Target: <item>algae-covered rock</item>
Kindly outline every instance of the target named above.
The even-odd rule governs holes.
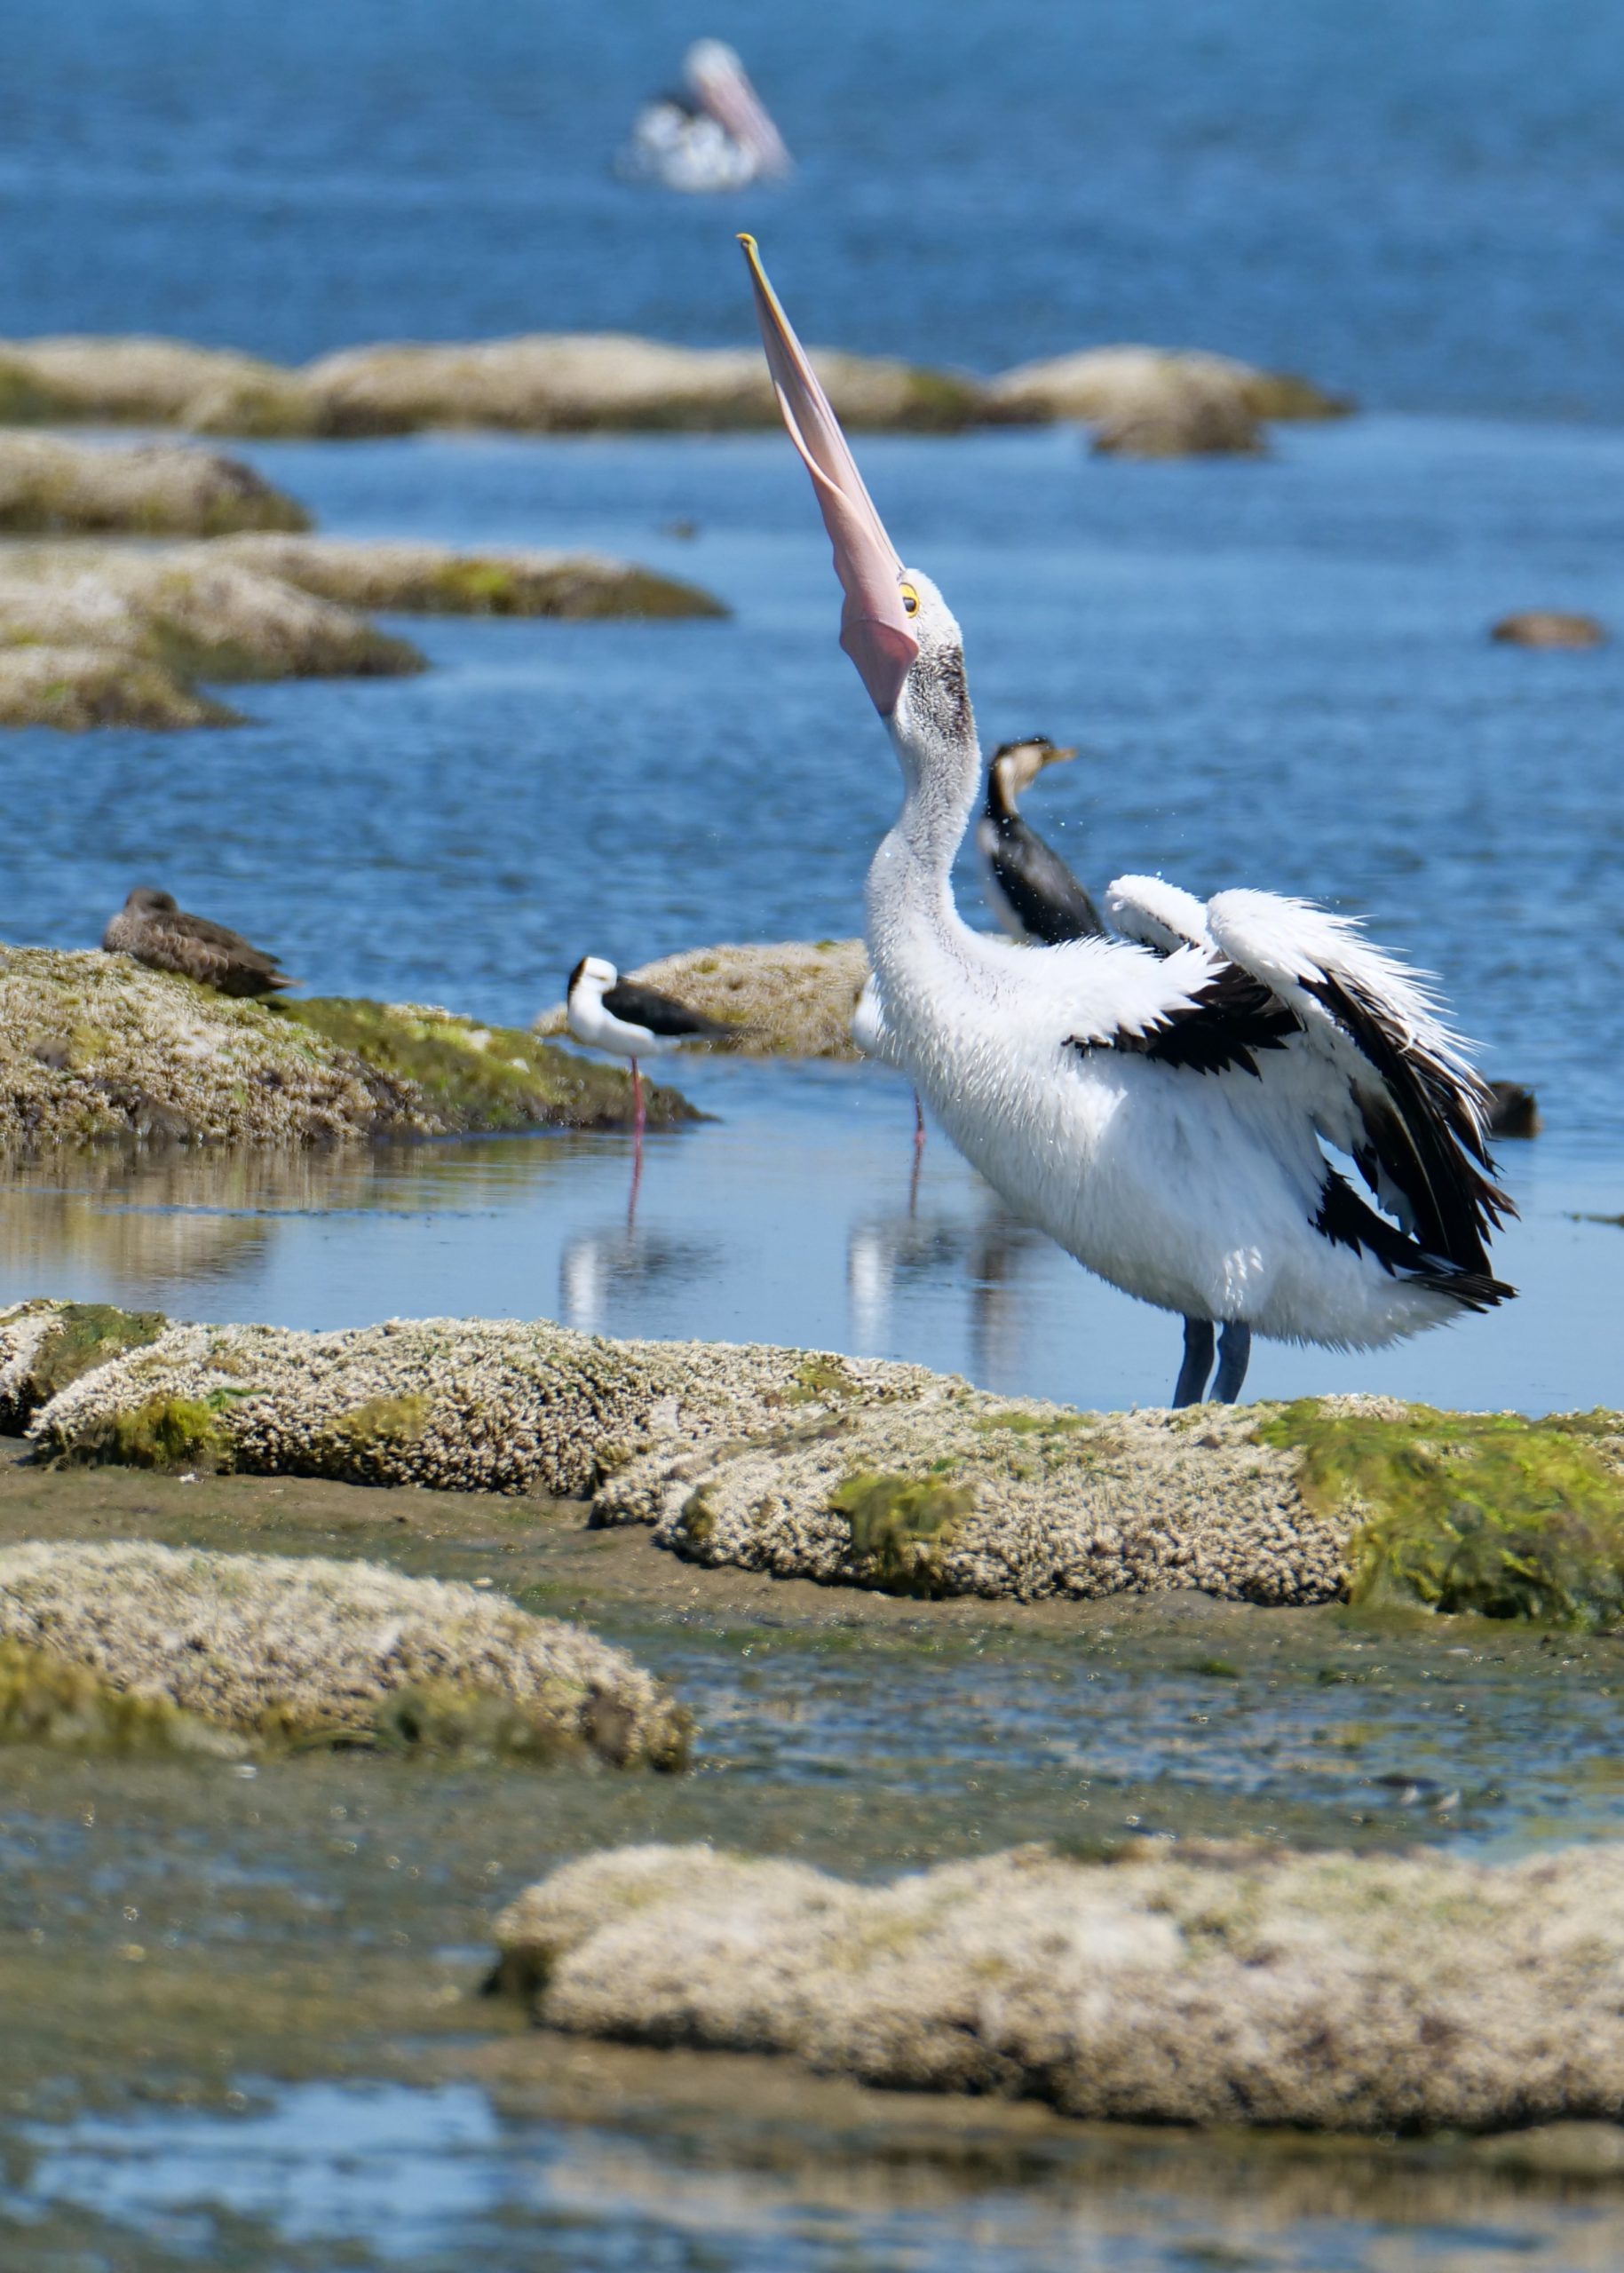
[[[704,1847],[623,1848],[570,1863],[513,1902],[496,1920],[501,1981],[551,2027],[632,2041],[783,2054],[884,2087],[1040,2098],[1071,2117],[1129,2122],[1281,2126],[1341,2133],[1471,2131],[1624,2114],[1624,2048],[1617,1986],[1624,1972],[1624,1846],[1588,1846],[1493,1867],[1438,1855],[1292,1854],[1256,1846],[1138,1841],[1111,1864],[1081,1864],[1033,1847],[861,1887],[789,1861],[746,1859]]]
[[[178,1708],[166,1697],[123,1691],[86,1666],[66,1662],[42,1651],[0,1641],[0,1743],[25,1742],[66,1750],[127,1753],[178,1752],[238,1759],[250,1748],[247,1740],[195,1715]]]
[[[756,1345],[613,1342],[539,1322],[425,1319],[317,1335],[268,1327],[177,1325],[154,1342],[82,1376],[36,1414],[28,1435],[48,1457],[320,1476],[368,1484],[416,1484],[452,1489],[580,1495],[653,1442],[681,1448],[767,1427],[786,1410],[815,1425],[848,1404],[970,1394],[963,1386],[916,1367],[840,1359]],[[11,1335],[32,1333],[31,1321],[0,1313],[0,1365]]]
[[[86,421],[205,428],[214,407],[240,403],[245,416],[213,428],[215,432],[294,433],[310,432],[307,412],[301,423],[265,424],[265,412],[273,401],[283,400],[290,409],[303,399],[293,376],[273,364],[232,351],[205,348],[173,339],[137,336],[65,336],[0,343],[0,416],[5,423]],[[260,423],[250,423],[246,413],[255,403],[262,407]]]
[[[0,1148],[129,1137],[186,1142],[297,1144],[392,1134],[440,1133],[421,1091],[253,1002],[226,999],[175,975],[148,970],[125,956],[14,947],[0,958]]]
[[[923,1596],[1035,1599],[1196,1588],[1220,1596],[1275,1604],[1332,1600],[1343,1591],[1351,1517],[1321,1517],[1304,1508],[1295,1488],[1295,1459],[1255,1443],[1249,1416],[1211,1407],[1192,1428],[1188,1416],[1153,1411],[1098,1416],[955,1388],[944,1379],[934,1392],[879,1406],[834,1398],[828,1416],[788,1409],[771,1424],[731,1441],[651,1446],[606,1479],[595,1500],[596,1520],[653,1523],[656,1540],[692,1560]]]
[[[178,677],[235,681],[327,676],[393,676],[424,669],[425,659],[408,643],[383,632],[362,614],[249,565],[215,546],[152,548],[84,544],[0,546],[0,658],[8,648],[71,643],[145,659]]]
[[[347,350],[306,367],[302,376],[326,434],[395,434],[431,427],[484,427],[532,432],[701,431],[773,427],[780,416],[765,368],[757,348],[693,350],[623,335],[532,335],[511,338],[450,345],[385,344]],[[960,429],[980,416],[982,390],[975,381],[896,361],[819,350],[812,357],[837,415],[849,428],[936,432]]]
[[[1134,428],[1139,422],[1179,424],[1204,414],[1216,424],[1227,418],[1243,447],[1255,447],[1256,421],[1330,418],[1348,415],[1352,404],[1294,375],[1265,371],[1226,356],[1198,352],[1170,352],[1132,345],[1086,350],[1018,367],[988,382],[986,395],[991,416],[1033,420],[1076,420],[1111,428]]]
[[[0,952],[0,1149],[123,1138],[184,1143],[293,1146],[392,1136],[426,1136],[535,1127],[600,1128],[630,1124],[633,1105],[627,1073],[538,1043],[534,1037],[423,1006],[334,1001],[271,1004],[224,997],[180,976],[149,970],[125,955],[18,948]],[[651,1121],[666,1127],[698,1117],[679,1093],[661,1087],[646,1092]]]
[[[750,1055],[855,1059],[859,1055],[849,1034],[852,1014],[867,971],[867,950],[860,939],[756,945],[725,944],[684,951],[643,965],[627,976],[666,992],[697,1010],[741,1028],[736,1041],[712,1045]],[[537,1016],[534,1031],[544,1037],[567,1032],[566,1010],[561,1002]]]
[[[36,1299],[0,1311],[0,1433],[20,1434],[35,1412],[78,1377],[130,1350],[148,1345],[168,1327],[167,1318],[156,1311],[127,1311],[112,1305]]]
[[[274,1013],[323,1038],[398,1084],[409,1084],[420,1100],[419,1122],[439,1135],[546,1128],[600,1129],[627,1126],[634,1113],[629,1077],[622,1069],[550,1047],[527,1031],[483,1024],[434,1006],[379,1003],[360,999],[321,998],[280,1002]],[[647,1124],[659,1129],[692,1122],[701,1116],[679,1092],[664,1085],[645,1084]]]
[[[698,587],[622,561],[594,555],[521,550],[471,553],[429,543],[392,540],[370,542],[265,534],[216,541],[214,551],[321,598],[358,608],[439,614],[573,619],[719,617],[729,613],[721,602]]]
[[[1304,1400],[1260,1419],[1256,1431],[1263,1443],[1300,1454],[1297,1487],[1304,1504],[1337,1524],[1357,1519],[1349,1544],[1350,1591],[1354,1601],[1586,1625],[1616,1625],[1624,1614],[1624,1414],[1600,1413],[1530,1422],[1517,1415],[1454,1414],[1422,1406],[1380,1407],[1370,1402]]]
[[[688,1715],[630,1658],[575,1626],[529,1615],[504,1598],[458,1583],[408,1578],[366,1563],[212,1553],[131,1542],[106,1545],[32,1543],[0,1551],[0,1643],[90,1674],[111,1689],[257,1738],[347,1740],[557,1756],[590,1753],[619,1765],[679,1766],[687,1750]]]
[[[0,727],[43,726],[73,733],[109,727],[165,731],[239,724],[238,713],[187,685],[159,662],[115,646],[47,641],[8,646],[4,598],[0,598]]]
[[[0,531],[19,534],[91,532],[208,536],[250,529],[303,530],[309,523],[304,510],[242,461],[194,447],[163,443],[133,447],[93,447],[49,436],[0,431]]]

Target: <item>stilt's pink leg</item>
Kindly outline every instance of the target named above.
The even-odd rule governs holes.
[[[634,1093],[634,1136],[640,1141],[646,1124],[646,1104],[641,1075],[638,1061],[633,1057],[630,1063]]]
[[[914,1097],[915,1113],[915,1131],[914,1141],[915,1152],[922,1150],[926,1141],[926,1128],[921,1098],[915,1090]]]

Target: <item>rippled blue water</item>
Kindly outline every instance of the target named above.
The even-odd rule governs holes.
[[[298,357],[372,336],[457,337],[535,328],[631,329],[700,342],[750,337],[729,231],[758,226],[813,337],[992,368],[1108,337],[1197,344],[1309,368],[1384,404],[1617,415],[1624,406],[1624,305],[1617,290],[1624,51],[1612,0],[1371,0],[1353,10],[1330,0],[1164,0],[1156,7],[828,0],[815,9],[750,7],[747,0],[543,0],[474,11],[448,0],[82,0],[9,12],[0,139],[5,330],[154,329]],[[737,42],[802,164],[789,186],[719,201],[665,198],[611,180],[606,164],[639,99],[672,79],[685,42],[702,32]]]

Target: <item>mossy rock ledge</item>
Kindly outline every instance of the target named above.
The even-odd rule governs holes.
[[[500,1982],[549,2027],[619,2040],[779,2054],[882,2087],[1036,2098],[1076,2119],[1382,2134],[1471,2131],[1624,2116],[1624,2033],[1618,2026],[1618,1982],[1624,1967],[1624,1845],[1591,1845],[1496,1866],[1438,1855],[1296,1854],[1239,1843],[1145,1841],[1107,1863],[1081,1863],[1034,1846],[909,1874],[886,1885],[855,1885],[790,1860],[742,1858],[706,1846],[621,1848],[573,1861],[522,1895],[496,1919]]]
[[[1368,1397],[1102,1415],[995,1397],[916,1366],[766,1345],[617,1342],[540,1321],[416,1320],[319,1335],[268,1327],[139,1324],[68,1323],[67,1307],[35,1302],[0,1314],[0,1396],[46,1458],[323,1476],[348,1481],[581,1497],[597,1525],[647,1524],[659,1544],[691,1561],[927,1597],[1083,1598],[1184,1588],[1278,1606],[1333,1601],[1606,1628],[1624,1619],[1624,1416],[1458,1415]],[[48,1353],[67,1336],[102,1337],[108,1354],[52,1390]]]
[[[550,1127],[611,1128],[630,1123],[630,1081],[622,1072],[547,1046],[527,1033],[484,1025],[433,1007],[326,999],[271,1005],[226,999],[193,982],[103,952],[0,947],[0,1148],[115,1140],[281,1146]],[[675,1089],[648,1090],[650,1124],[666,1128],[698,1116]]]
[[[590,1754],[618,1765],[680,1766],[686,1754],[688,1715],[629,1657],[574,1625],[529,1615],[504,1598],[461,1583],[408,1578],[368,1563],[180,1550],[139,1541],[101,1545],[32,1542],[0,1551],[0,1735],[60,1742],[219,1749],[222,1738],[273,1748],[321,1742],[484,1752],[542,1760]]]

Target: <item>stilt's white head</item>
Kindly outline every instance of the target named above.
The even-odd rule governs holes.
[[[835,566],[844,594],[840,639],[906,760],[909,745],[940,741],[974,746],[974,728],[965,681],[961,630],[933,582],[920,572],[905,566],[875,510],[826,394],[765,274],[754,237],[740,237],[750,272],[766,358],[786,428],[807,470],[832,543]]]
[[[566,988],[566,1001],[584,1000],[595,1002],[600,1001],[604,994],[617,984],[618,977],[616,967],[606,959],[595,956],[587,956],[579,961],[570,974]]]

